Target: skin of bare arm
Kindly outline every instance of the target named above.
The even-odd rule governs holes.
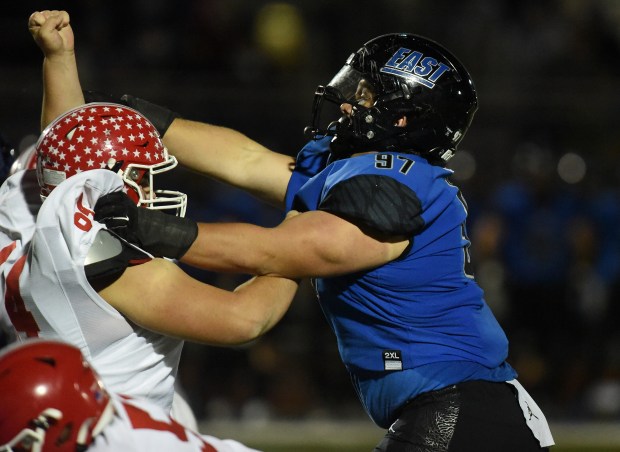
[[[199,238],[183,259],[187,263],[219,271],[233,271],[253,274],[284,275],[291,277],[330,276],[357,271],[381,265],[399,256],[407,246],[408,241],[396,238],[388,240],[364,232],[352,223],[325,212],[306,212],[293,223],[284,222],[277,228],[262,228],[250,225],[200,225],[201,231]],[[184,166],[247,191],[275,205],[282,205],[294,163],[293,157],[273,152],[237,131],[223,127],[175,118],[164,138],[164,142]],[[73,47],[73,37],[67,12],[47,12],[33,13],[29,22],[31,32],[46,56],[44,63],[45,90],[43,116],[47,122],[70,108],[83,104],[84,100],[78,76]]]
[[[177,118],[173,122],[163,138],[164,143],[184,167],[245,190],[265,201],[276,206],[282,207],[288,183],[294,164],[294,158],[289,156],[271,151],[238,131],[224,127]],[[45,56],[43,64],[44,95],[41,122],[42,129],[59,115],[70,109],[85,103],[79,78],[74,48],[74,36],[70,23],[69,14],[65,11],[48,11],[35,12],[30,16],[28,24],[31,34]]]
[[[171,262],[161,259],[155,259],[145,264],[128,268],[118,280],[100,292],[101,296],[113,306],[137,324],[154,331],[189,340],[217,345],[233,345],[251,341],[270,329],[279,321],[289,307],[297,288],[297,283],[283,278],[267,277],[253,278],[232,292],[220,289],[203,283],[192,278]],[[42,11],[31,14],[28,24],[31,34],[45,55],[43,66],[44,96],[41,122],[43,128],[59,115],[72,108],[85,103],[79,79],[75,57],[73,32],[69,24],[69,15],[63,11]]]
[[[72,108],[84,104],[84,99],[79,79],[74,49],[74,37],[69,15],[66,11],[46,10],[32,13],[28,21],[28,28],[33,38],[44,54],[43,69],[43,96],[41,122],[41,131],[59,115]]]
[[[335,215],[322,211],[309,211],[290,217],[273,229],[242,223],[200,223],[198,238],[181,260],[187,264],[215,271],[284,276],[293,278],[314,277],[330,277],[368,269],[382,265],[399,257],[409,245],[409,240],[404,237],[385,238],[379,236]]]
[[[286,190],[294,165],[294,158],[289,156],[271,151],[238,131],[224,127],[177,118],[173,122],[163,138],[164,144],[183,166],[223,182],[245,190],[273,205],[283,207]]]
[[[141,265],[129,267],[119,279],[99,293],[107,302],[138,325],[155,332],[191,341],[220,346],[238,345],[254,340],[269,330],[284,316],[296,292],[298,285],[295,281],[282,278],[266,276],[252,278],[231,292],[201,282],[192,278],[171,261],[158,258]]]

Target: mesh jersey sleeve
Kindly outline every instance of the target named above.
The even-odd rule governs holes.
[[[390,177],[374,175],[359,175],[343,181],[333,186],[329,192],[319,205],[320,210],[326,211],[350,220],[359,225],[364,225],[384,234],[393,235],[411,235],[420,231],[424,225],[424,221],[421,215],[421,202],[413,190]]]

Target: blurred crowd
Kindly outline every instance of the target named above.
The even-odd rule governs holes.
[[[83,86],[116,94],[128,92],[167,105],[187,117],[237,128],[274,150],[294,155],[304,142],[303,129],[309,120],[315,86],[328,82],[353,50],[366,40],[383,33],[403,30],[431,37],[452,50],[470,70],[479,92],[480,110],[450,167],[469,204],[473,262],[487,301],[510,338],[510,359],[521,380],[551,419],[620,419],[620,306],[620,142],[615,135],[620,109],[620,6],[614,1],[431,1],[389,0],[373,2],[314,0],[281,1],[209,0],[130,0],[120,3],[92,0],[57,4],[71,13]],[[234,350],[187,343],[180,371],[181,383],[199,419],[240,418],[259,421],[273,418],[346,417],[363,416],[311,287],[305,281],[289,314],[273,331],[255,343]],[[40,100],[40,54],[26,30],[26,19],[34,9],[51,7],[48,1],[7,5],[0,22],[11,39],[2,40],[0,132],[19,151],[37,139]],[[247,221],[267,226],[278,224],[282,214],[249,196],[188,172],[174,187],[189,194],[188,216],[205,221]],[[232,288],[247,276],[211,274],[186,267],[187,271],[222,287]]]

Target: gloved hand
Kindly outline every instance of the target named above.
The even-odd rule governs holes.
[[[129,242],[158,257],[165,257],[179,259],[184,255],[196,239],[198,232],[197,222],[186,218],[174,216],[160,211],[137,206],[125,193],[119,191],[102,196],[95,205],[95,220],[104,224],[111,230]]]
[[[125,94],[121,98],[122,103],[142,113],[155,127],[158,131],[162,140],[171,123],[180,115],[167,108],[133,96],[129,94]]]
[[[121,104],[127,106],[136,110],[145,116],[156,128],[162,139],[175,118],[180,117],[179,114],[163,106],[157,105],[143,99],[135,97],[129,94],[125,94],[119,98],[109,94],[97,91],[87,90],[83,90],[86,103],[95,102],[109,102]]]

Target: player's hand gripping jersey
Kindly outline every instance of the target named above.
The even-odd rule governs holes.
[[[35,224],[27,224],[35,218],[25,215],[17,217],[9,204],[0,204],[0,221],[2,228],[7,218],[23,220],[19,227],[34,231],[29,245],[16,237],[9,243],[2,242],[2,272],[5,307],[18,338],[35,337],[64,340],[76,345],[95,367],[106,385],[113,391],[136,397],[147,398],[169,411],[172,403],[175,375],[183,344],[180,340],[160,335],[133,324],[97,294],[88,282],[85,271],[89,250],[98,237],[98,232],[106,226],[93,220],[93,207],[101,195],[123,189],[123,182],[114,172],[106,170],[93,170],[77,174],[58,185],[40,207]],[[30,194],[19,193],[21,186],[12,182],[14,177],[21,177],[18,173],[4,183],[2,197],[40,196],[37,185]],[[137,249],[135,253],[147,261],[151,256]]]
[[[362,154],[334,162],[312,177],[294,193],[288,192],[289,207],[301,211],[324,210],[385,235],[410,237],[411,245],[400,258],[375,269],[331,278],[319,278],[315,282],[321,306],[337,337],[340,354],[353,379],[365,407],[378,425],[387,427],[395,415],[394,411],[417,394],[468,379],[484,378],[494,381],[506,381],[515,378],[515,371],[506,363],[508,342],[503,331],[483,299],[483,292],[470,274],[467,236],[465,226],[467,207],[458,189],[449,182],[450,170],[429,164],[424,158],[410,153],[382,152]],[[316,148],[312,153],[302,152],[299,158],[309,157],[316,159]]]

